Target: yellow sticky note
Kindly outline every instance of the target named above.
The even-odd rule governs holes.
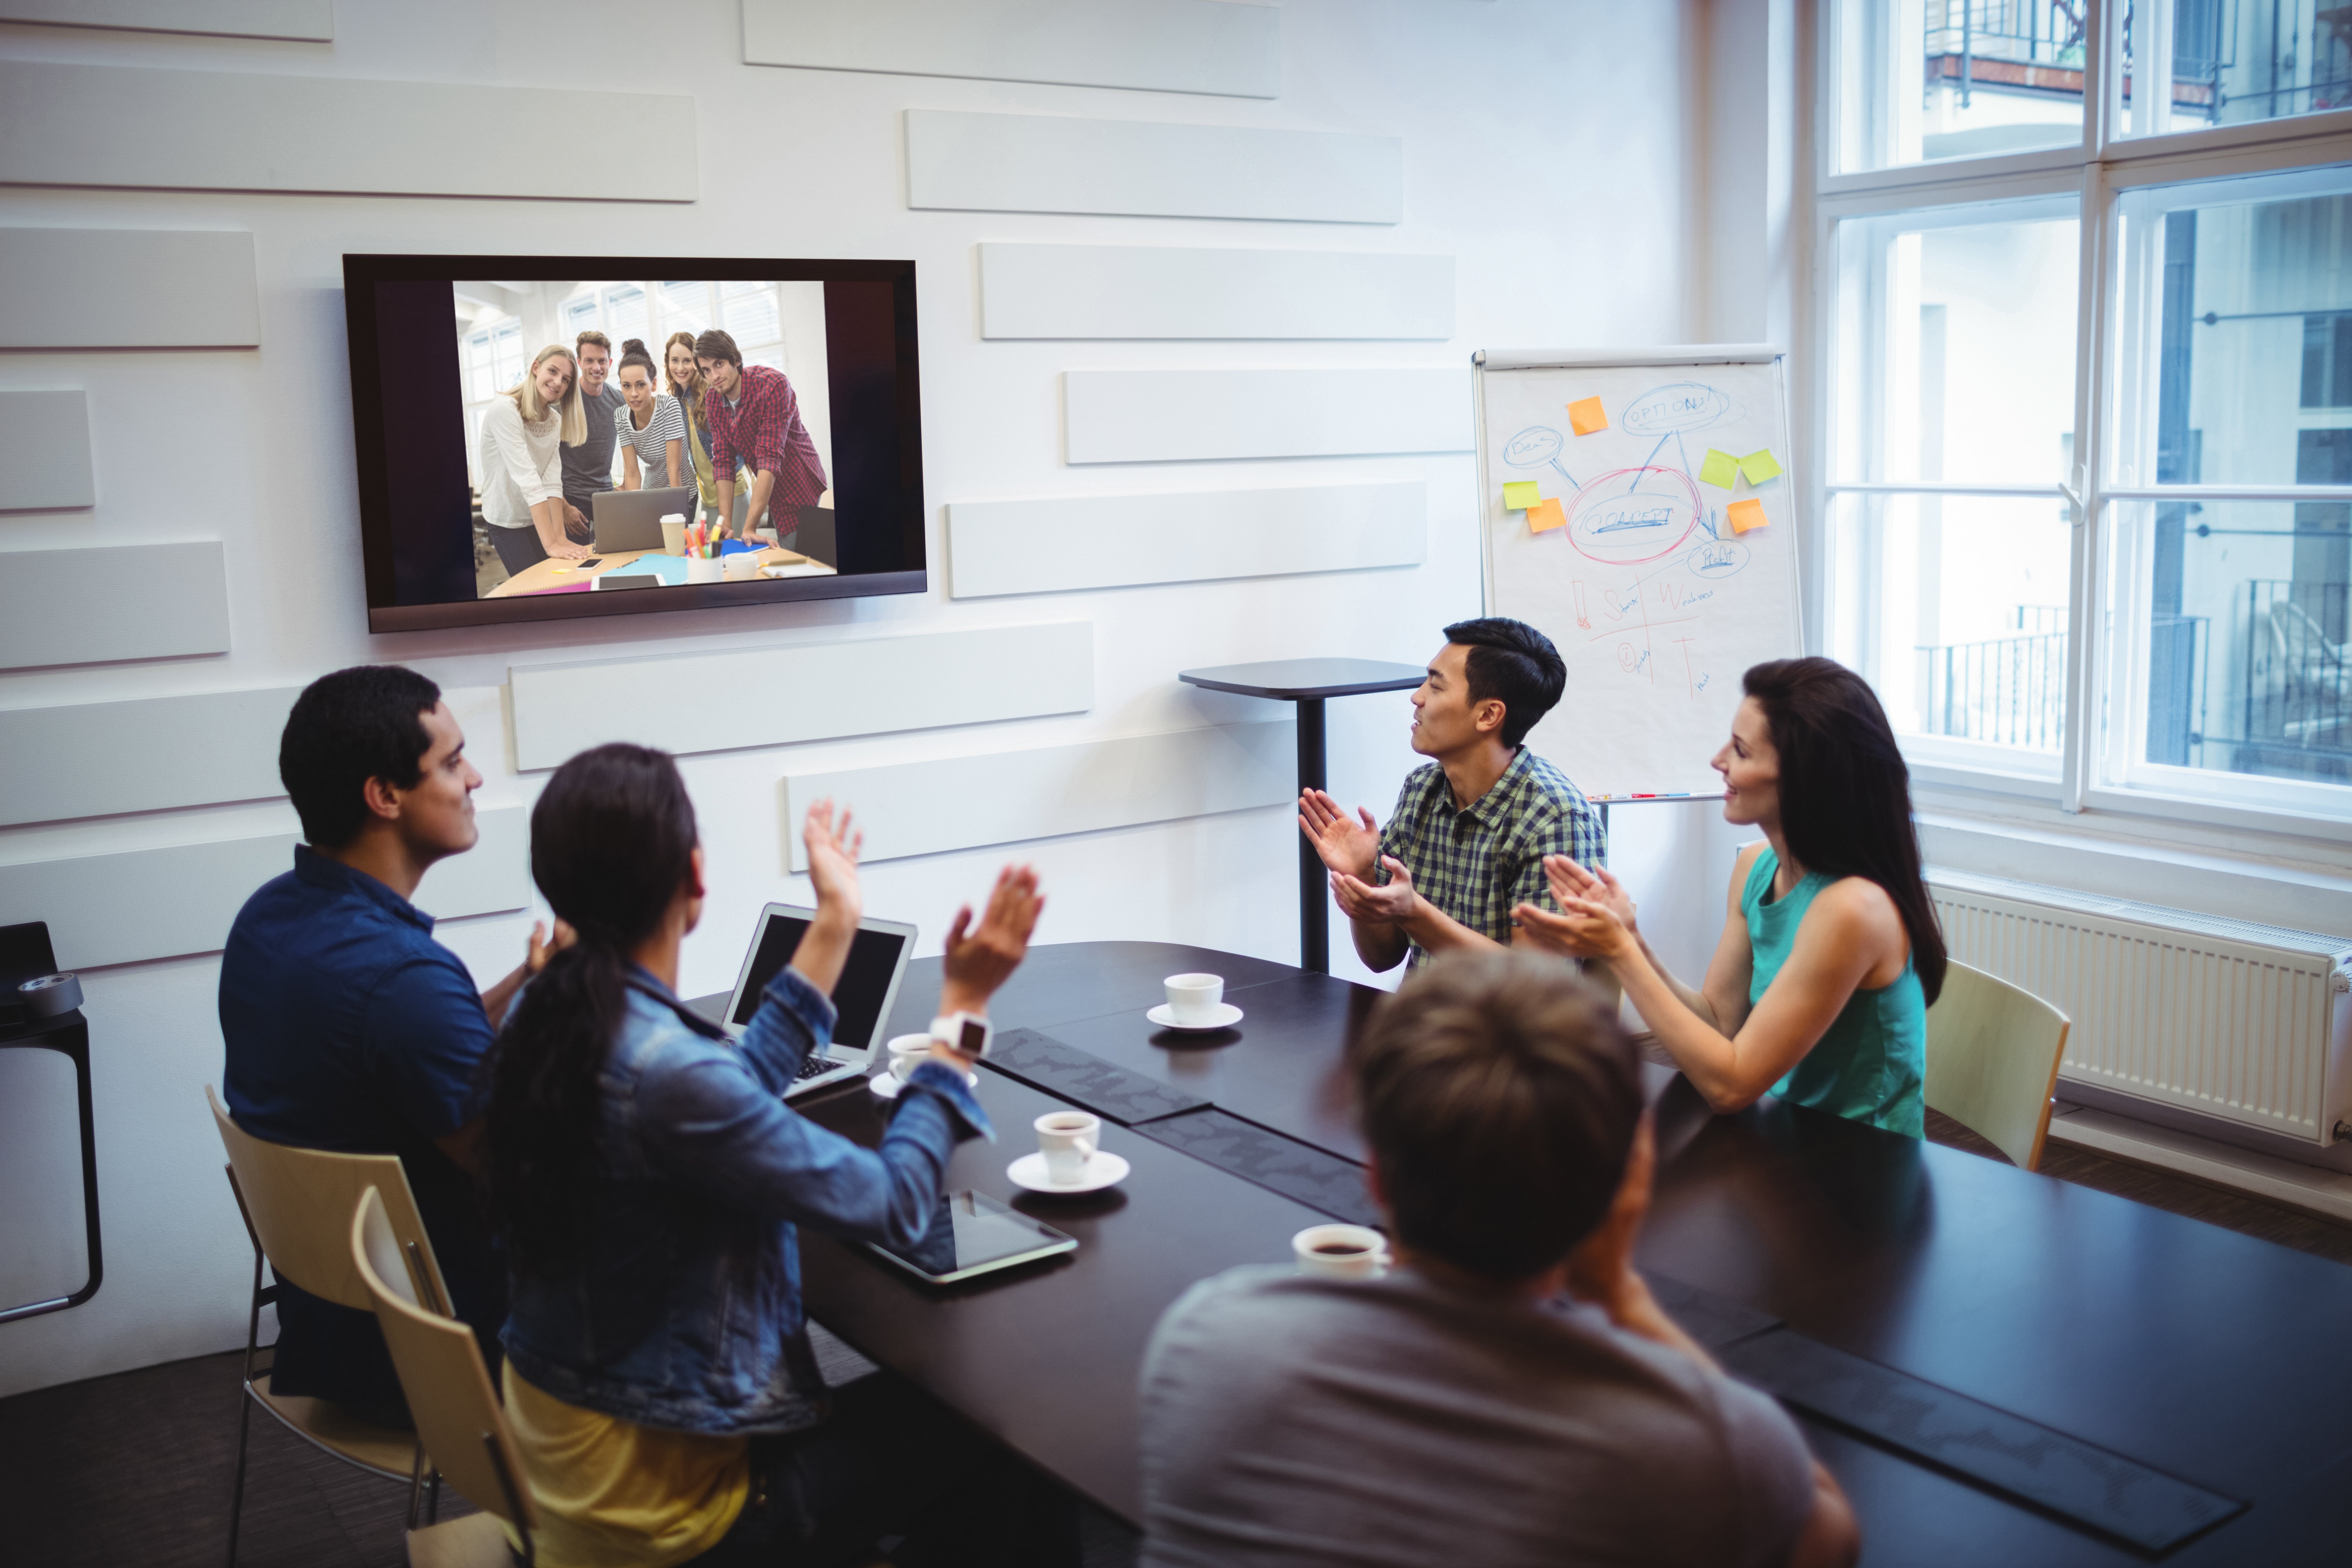
[[[1698,476],[1700,482],[1727,489],[1734,488],[1739,468],[1739,460],[1731,454],[1710,448],[1706,453]]]
[[[1768,526],[1769,521],[1760,500],[1752,497],[1732,502],[1726,512],[1735,535]]]
[[[1538,533],[1565,526],[1566,520],[1562,502],[1559,498],[1545,499],[1528,510],[1528,520],[1531,532]]]
[[[1504,489],[1504,504],[1507,510],[1522,510],[1534,507],[1539,500],[1538,481],[1506,482]]]
[[[1751,485],[1759,486],[1782,473],[1781,467],[1768,449],[1760,449],[1745,456],[1738,460],[1739,468]]]
[[[1573,431],[1578,436],[1589,435],[1607,428],[1609,423],[1600,396],[1592,396],[1569,404],[1567,407]]]

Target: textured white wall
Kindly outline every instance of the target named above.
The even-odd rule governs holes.
[[[226,550],[232,647],[224,656],[0,673],[0,709],[293,685],[357,660],[407,661],[450,688],[489,780],[482,804],[528,804],[542,779],[509,766],[499,691],[509,666],[1086,618],[1097,625],[1092,710],[1081,714],[687,758],[712,868],[709,913],[684,958],[688,994],[729,985],[758,907],[802,888],[783,871],[777,778],[1276,717],[1257,704],[1176,684],[1184,667],[1327,653],[1420,661],[1479,600],[1469,454],[1133,465],[1118,472],[1123,491],[1420,481],[1429,493],[1428,557],[1418,567],[952,602],[946,596],[945,504],[1100,493],[1102,475],[1062,463],[1062,373],[1073,370],[1464,365],[1477,347],[1671,343],[1697,335],[1686,182],[1696,6],[1598,0],[1293,0],[1281,7],[1281,96],[1267,100],[745,66],[738,6],[696,0],[660,14],[609,0],[344,0],[329,45],[0,26],[0,58],[692,96],[700,198],[690,205],[35,188],[0,189],[0,225],[250,230],[261,292],[258,350],[0,353],[0,388],[89,390],[96,509],[0,516],[0,552],[218,538]],[[920,596],[382,637],[364,630],[340,268],[344,251],[911,257],[918,262],[932,591]],[[249,1260],[201,1094],[220,1070],[214,958],[128,964],[85,976],[96,1059],[108,1280],[93,1303],[0,1332],[0,1394],[228,1346],[239,1339]],[[1260,127],[1401,138],[1403,217],[1392,226],[908,210],[903,114],[913,108]],[[1456,258],[1457,328],[1451,342],[982,342],[975,247],[982,241],[1365,249]],[[1047,840],[1024,847],[1052,894],[1042,941],[1150,937],[1294,959],[1293,828],[1279,806]],[[79,1279],[68,1141],[51,1139],[59,1084],[2,1053],[0,1075],[0,1294],[14,1301]],[[269,801],[0,828],[0,864],[289,830],[291,809]],[[1334,788],[1385,816],[1411,757],[1401,694],[1336,700],[1329,710]],[[927,952],[957,901],[982,890],[1008,851],[991,848],[877,863],[866,879],[869,909],[921,923]],[[481,127],[480,135],[545,136],[550,156],[594,163],[612,139],[678,133],[678,127],[612,121]],[[442,935],[487,981],[520,955],[528,916],[454,921]],[[136,120],[138,101],[93,106]]]

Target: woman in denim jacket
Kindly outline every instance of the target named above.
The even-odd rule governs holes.
[[[860,920],[856,834],[823,802],[809,811],[804,835],[818,910],[791,962],[766,988],[751,1025],[733,1042],[675,995],[680,945],[702,911],[704,865],[686,787],[667,753],[615,743],[580,754],[555,773],[532,811],[532,876],[551,907],[578,935],[519,996],[488,1061],[485,1183],[513,1264],[504,1395],[542,1520],[536,1543],[541,1564],[814,1563],[870,1559],[877,1537],[903,1534],[896,1563],[1076,1562],[1076,1509],[992,1445],[887,1373],[828,1392],[813,1360],[800,1294],[796,1224],[847,1239],[912,1245],[929,1225],[954,1144],[992,1131],[965,1080],[965,1060],[943,1044],[909,1078],[879,1148],[869,1150],[803,1120],[781,1099],[805,1057],[829,1041],[835,984]],[[977,926],[961,910],[948,934],[940,1011],[978,1013],[1020,961],[1043,901],[1028,868],[1006,869]]]

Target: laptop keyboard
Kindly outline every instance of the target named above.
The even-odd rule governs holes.
[[[836,1069],[844,1065],[832,1059],[826,1052],[820,1050],[811,1054],[803,1063],[796,1075],[795,1081],[803,1081]]]

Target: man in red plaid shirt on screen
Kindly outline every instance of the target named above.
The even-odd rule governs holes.
[[[800,415],[796,395],[783,373],[762,365],[745,365],[732,335],[715,328],[699,335],[693,349],[707,388],[702,405],[711,432],[711,459],[721,528],[732,518],[737,468],[751,469],[753,478],[742,531],[745,540],[773,508],[780,539],[798,528],[797,508],[825,504],[831,494],[823,461]]]

